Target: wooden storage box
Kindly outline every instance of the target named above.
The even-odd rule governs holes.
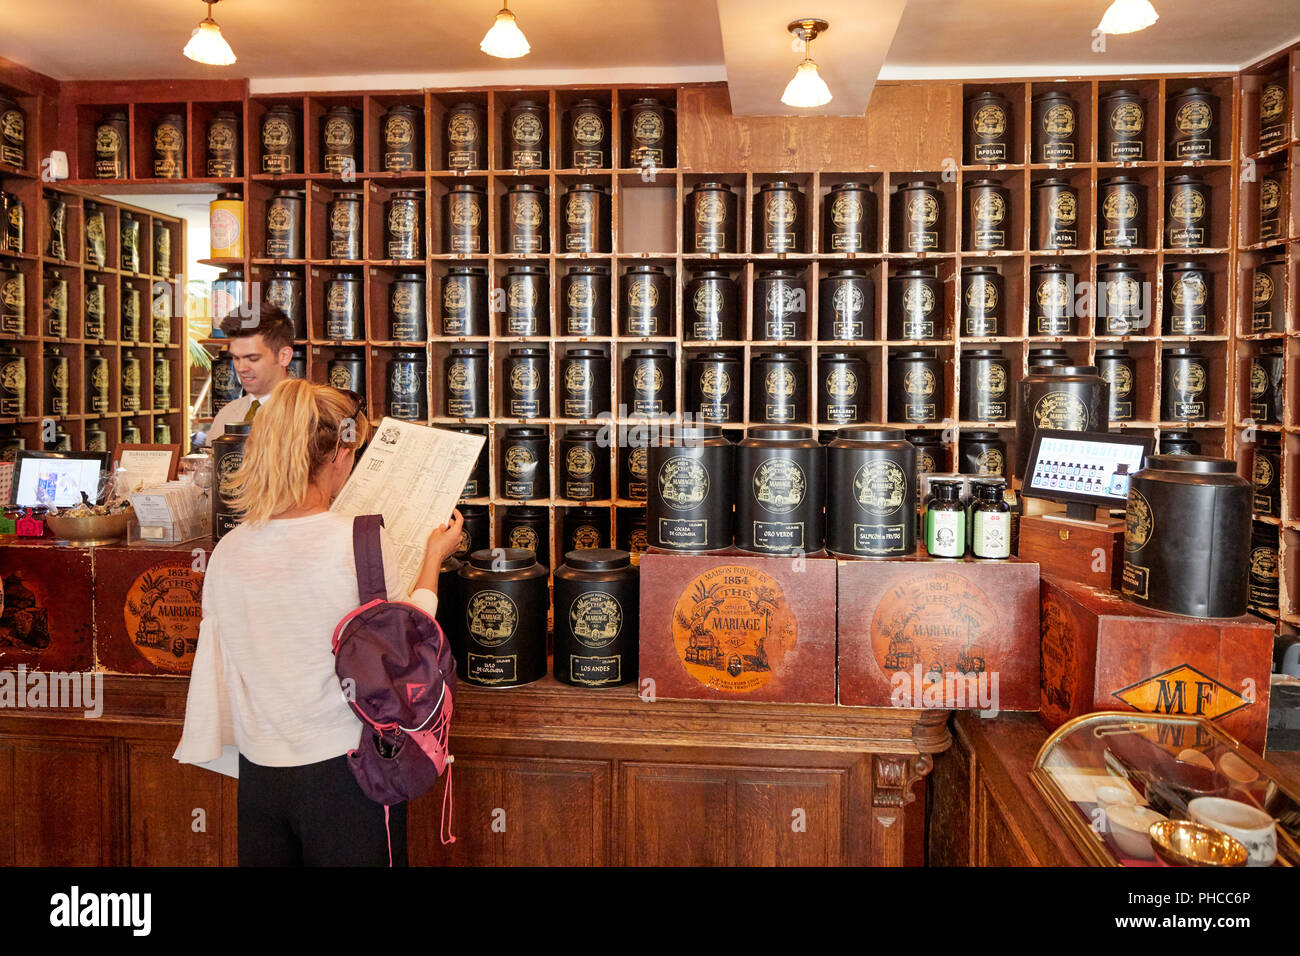
[[[93,587],[91,548],[56,547],[51,539],[9,539],[0,549],[0,669],[11,670],[23,664],[30,670],[74,672],[89,671],[94,667],[92,600]]]
[[[1197,619],[1139,607],[1113,593],[1055,577],[1043,576],[1041,590],[1042,704],[1039,718],[1051,729],[1078,715],[1099,710],[1129,710],[1209,717],[1252,750],[1262,753],[1265,747],[1274,626],[1257,618]]]
[[[1100,587],[1118,590],[1123,562],[1123,547],[1125,524],[1123,519],[1108,519],[1097,522],[1077,521],[1060,516],[1026,515],[1020,519],[1018,554],[1021,559],[1037,562],[1043,573]]]
[[[95,548],[95,647],[98,664],[107,671],[140,674],[187,674],[191,671],[202,615],[203,566],[196,552],[210,555],[211,543],[206,538],[189,547],[111,546]]]
[[[991,710],[1038,710],[1039,703],[1038,609],[1039,565],[1024,561],[931,560],[915,557],[882,561],[841,561],[839,568],[838,621],[839,643],[839,703],[856,706],[903,706]]]
[[[641,557],[640,636],[639,670],[642,696],[673,698],[834,704],[835,698],[836,636],[836,561],[829,557],[794,558],[757,556],[736,551],[699,556],[647,553]]]

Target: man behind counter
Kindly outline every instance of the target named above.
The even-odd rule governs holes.
[[[218,412],[208,431],[207,440],[209,445],[224,434],[226,425],[251,420],[260,406],[266,402],[277,384],[289,377],[287,369],[293,356],[293,323],[282,310],[263,302],[257,315],[246,317],[234,312],[222,320],[219,327],[229,341],[227,349],[244,390],[244,395],[228,404]]]

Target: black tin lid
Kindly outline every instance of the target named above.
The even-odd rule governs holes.
[[[1140,181],[1135,177],[1124,175],[1116,175],[1100,180],[1098,186],[1119,185],[1141,185]]]
[[[802,192],[798,184],[790,181],[774,181],[766,183],[760,185],[759,192],[775,190],[789,190],[797,192]]]
[[[974,265],[976,266],[964,267],[962,270],[963,275],[967,274],[990,275],[1001,275],[999,268],[992,265]]]
[[[972,430],[961,434],[960,441],[981,442],[992,442],[999,441],[999,437],[997,432],[992,430]]]
[[[1198,456],[1150,455],[1147,459],[1147,468],[1157,470],[1201,474],[1236,474],[1237,464],[1233,459]]]
[[[395,361],[399,360],[406,361],[412,361],[424,363],[428,360],[423,352],[408,351],[400,351],[396,352],[394,357],[391,361]]]
[[[507,275],[548,275],[548,267],[529,263],[529,264],[510,265],[507,270]]]
[[[516,102],[509,108],[512,110],[539,109],[544,109],[545,105],[539,101],[528,99],[524,99]]]
[[[508,520],[513,517],[517,520],[545,520],[548,514],[548,509],[542,506],[526,505],[509,506],[506,510],[505,520]]]
[[[567,349],[564,356],[567,359],[578,359],[605,358],[606,354],[603,349],[591,347],[577,347]]]
[[[762,426],[751,426],[746,432],[746,441],[804,441],[814,439],[813,429],[807,427]]]
[[[505,433],[508,440],[512,438],[517,440],[532,439],[546,436],[546,429],[543,427],[526,425],[508,426]]]
[[[605,195],[609,195],[609,190],[601,184],[585,182],[581,182],[570,185],[566,191],[566,195],[576,192],[597,192]]]
[[[663,266],[655,265],[642,265],[641,264],[628,266],[623,275],[638,274],[650,274],[667,275]]]
[[[1167,179],[1167,185],[1180,185],[1184,184],[1193,185],[1204,186],[1205,182],[1201,177],[1190,174],[1185,173],[1173,176]]]
[[[917,180],[904,182],[899,184],[895,191],[900,192],[905,190],[922,189],[936,190],[939,188],[936,182],[928,180]]]
[[[1174,356],[1185,358],[1204,358],[1201,353],[1188,346],[1166,349],[1162,353],[1162,357]]]
[[[922,263],[903,263],[891,273],[890,278],[937,278],[936,267],[926,265]]]
[[[470,346],[465,347],[456,347],[452,348],[450,354],[455,357],[467,357],[471,358],[484,357],[489,353],[487,347]]]
[[[1107,348],[1100,348],[1095,351],[1095,358],[1122,358],[1126,359],[1131,358],[1130,354],[1125,347],[1111,347]]]
[[[913,360],[937,360],[937,355],[934,351],[918,350],[908,351],[897,352],[890,355],[890,359]]]
[[[964,188],[978,188],[982,187],[986,188],[990,187],[1001,188],[1005,188],[1004,184],[1001,180],[992,178],[984,178],[969,181],[964,184]]]
[[[628,358],[667,358],[669,355],[667,348],[657,347],[644,348],[633,349],[628,353]]]
[[[547,356],[547,349],[538,347],[521,346],[517,347],[512,347],[509,351],[509,356],[513,357],[530,358],[538,358]]]
[[[978,348],[969,350],[963,351],[961,355],[962,359],[978,359],[982,360],[999,359],[1006,359],[1000,348]]]
[[[1051,262],[1047,263],[1041,263],[1031,266],[1031,273],[1035,272],[1044,273],[1075,273],[1074,267],[1069,264],[1061,262]]]
[[[804,361],[799,354],[787,351],[770,351],[761,353],[758,356],[759,360],[786,361]]]
[[[696,183],[693,187],[691,192],[720,190],[722,191],[731,192],[731,185],[720,182],[709,181]]]
[[[1058,377],[1088,375],[1097,375],[1096,366],[1086,365],[1079,366],[1071,365],[1062,366],[1056,365],[1052,366],[1036,366],[1039,374]]]
[[[860,356],[852,353],[840,351],[823,354],[819,356],[819,361],[856,361],[861,362],[866,361]]]
[[[795,270],[780,268],[770,268],[762,271],[757,274],[756,279],[775,279],[798,280],[802,281],[803,277],[801,273]]]
[[[682,445],[693,442],[716,440],[724,438],[721,426],[711,425],[687,425],[680,424],[673,426],[668,440],[674,445]]]
[[[486,268],[478,266],[468,266],[456,265],[448,268],[448,274],[472,276],[486,276]]]
[[[448,556],[442,563],[440,567],[440,574],[457,573],[462,566],[462,562],[453,556]]]
[[[350,281],[361,282],[361,277],[358,273],[349,271],[339,271],[332,274],[329,281]]]
[[[868,427],[849,427],[838,429],[835,433],[835,441],[846,441],[878,443],[907,441],[907,434],[902,429],[887,429]]]
[[[1117,89],[1104,94],[1100,98],[1104,100],[1115,98],[1143,98],[1139,91],[1131,89]]]
[[[1036,188],[1044,186],[1075,188],[1069,180],[1063,177],[1049,176],[1032,182],[1032,188]]]
[[[349,191],[335,191],[332,198],[336,201],[361,201],[363,195],[359,192]]]
[[[609,276],[609,271],[608,267],[602,265],[582,263],[569,266],[565,275],[600,275]]]
[[[481,185],[473,183],[458,183],[451,186],[451,192],[469,192],[482,194],[486,194],[486,189]]]
[[[364,361],[364,352],[356,349],[343,349],[337,351],[330,361],[345,361],[349,362]]]
[[[1038,102],[1050,100],[1067,100],[1073,102],[1075,101],[1073,97],[1063,91],[1057,90],[1047,90],[1033,95],[1030,102]]]
[[[1097,269],[1098,273],[1105,272],[1109,273],[1113,272],[1128,273],[1142,273],[1141,269],[1136,263],[1130,262],[1113,262],[1098,265]]]
[[[1211,90],[1207,88],[1193,86],[1171,94],[1172,97],[1195,96],[1213,97],[1217,98],[1217,95]]]
[[[867,184],[862,182],[843,182],[831,186],[831,192],[846,190],[869,191],[871,187]]]
[[[692,270],[691,275],[691,281],[707,279],[721,279],[735,282],[730,273],[724,270],[720,267],[702,267],[698,270]]]
[[[426,282],[425,273],[408,271],[406,272],[397,272],[394,279],[395,282]]]
[[[1167,271],[1204,271],[1207,267],[1204,262],[1187,260],[1189,261],[1169,262],[1165,263],[1164,268]]]
[[[861,269],[838,269],[827,273],[821,276],[821,280],[832,279],[869,279],[870,277],[866,271]]]
[[[242,436],[246,436],[251,432],[252,422],[232,422],[225,425],[224,434],[232,434]]]
[[[594,427],[582,426],[570,428],[565,432],[563,438],[571,440],[582,441],[597,441],[599,429]]]
[[[628,552],[615,549],[582,549],[567,552],[564,556],[564,564],[572,570],[585,571],[605,571],[619,569],[630,566],[630,556]]]
[[[477,569],[485,570],[508,571],[527,569],[536,564],[534,553],[528,550],[513,548],[497,548],[477,550],[470,555],[470,565]]]
[[[509,193],[526,192],[531,192],[546,193],[546,187],[531,183],[523,182],[512,184],[507,191]]]
[[[291,199],[303,200],[305,196],[305,191],[300,189],[282,188],[276,190],[273,198],[285,197]]]
[[[709,350],[694,353],[691,358],[691,362],[698,361],[722,361],[739,362],[739,357],[735,352],[724,350]]]

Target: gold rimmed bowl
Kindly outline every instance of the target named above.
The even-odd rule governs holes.
[[[63,513],[47,515],[44,520],[50,531],[59,538],[66,539],[72,546],[90,546],[111,544],[125,537],[134,513],[130,507],[123,511],[107,515],[93,515],[71,516]]]
[[[1196,822],[1185,820],[1165,820],[1153,823],[1149,829],[1150,843],[1160,861],[1169,866],[1197,866],[1228,867],[1245,866],[1248,856],[1246,849],[1238,840],[1220,831]]]

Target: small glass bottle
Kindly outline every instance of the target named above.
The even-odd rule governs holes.
[[[1004,499],[1004,481],[981,481],[973,484],[975,493],[971,508],[972,540],[971,544],[973,557],[980,559],[1008,559],[1011,553],[1011,531],[1012,519],[1010,506]]]
[[[930,486],[934,497],[928,504],[925,519],[925,543],[927,552],[931,557],[950,558],[964,558],[966,548],[965,511],[960,500],[962,485],[961,480],[931,479]]]

